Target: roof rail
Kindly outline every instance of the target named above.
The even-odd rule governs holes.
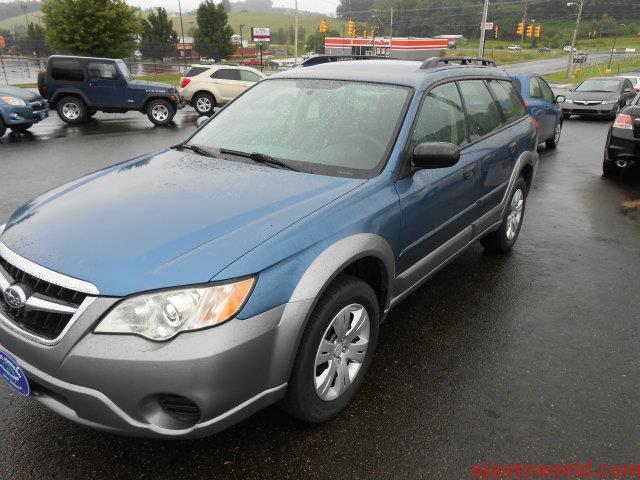
[[[392,60],[388,57],[377,56],[371,55],[319,55],[310,58],[304,61],[301,65],[307,67],[321,64],[341,61],[358,60]]]
[[[441,65],[448,65],[457,62],[462,66],[467,66],[476,64],[479,66],[492,67],[496,67],[496,63],[492,60],[479,57],[470,57],[459,56],[455,57],[435,57],[425,60],[422,64],[420,68],[423,69],[435,68]]]

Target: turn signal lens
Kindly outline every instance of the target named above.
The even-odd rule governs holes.
[[[613,127],[616,128],[622,129],[633,130],[633,119],[630,115],[624,114],[619,114],[616,118]]]
[[[191,79],[187,77],[184,77],[181,79],[180,88],[184,88],[190,83]]]

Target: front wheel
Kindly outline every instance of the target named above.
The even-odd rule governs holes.
[[[553,149],[557,148],[558,145],[560,140],[562,129],[562,122],[558,122],[555,129],[554,134],[552,138],[545,141],[545,146],[546,144],[547,149]]]
[[[147,107],[147,116],[151,122],[158,126],[163,126],[169,124],[172,120],[175,114],[175,108],[168,100],[158,99],[150,102]]]
[[[302,338],[282,407],[294,416],[304,421],[317,423],[332,419],[349,404],[361,386],[374,354],[378,334],[379,314],[378,300],[372,288],[361,279],[347,275],[340,275],[328,288],[321,298],[313,312]]]
[[[6,127],[1,117],[0,120],[0,138],[4,135],[6,131]]]
[[[57,102],[57,112],[59,116],[65,123],[72,124],[79,124],[84,122],[87,117],[87,108],[84,102],[79,97],[65,97]]]
[[[518,238],[523,221],[526,203],[527,191],[527,186],[525,180],[520,176],[514,186],[504,214],[502,223],[499,229],[483,237],[480,241],[485,250],[497,253],[506,253],[510,251]]]

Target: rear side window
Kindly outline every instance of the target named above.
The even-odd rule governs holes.
[[[220,69],[212,73],[211,78],[219,79],[232,80],[240,80],[240,75],[239,70],[235,69]]]
[[[531,77],[530,79],[529,90],[529,96],[533,98],[538,98],[542,99],[543,98],[543,94],[541,86],[536,77]]]
[[[198,67],[192,67],[186,72],[185,77],[193,77],[198,75],[208,70],[208,68]]]
[[[88,68],[89,78],[92,80],[114,80],[118,79],[118,74],[114,63],[89,63]]]
[[[463,107],[458,90],[454,82],[433,88],[424,101],[418,117],[412,138],[412,149],[420,143],[431,142],[446,142],[461,145],[466,139],[466,125]]]
[[[242,81],[255,82],[259,82],[261,79],[261,77],[253,72],[245,70],[240,70],[240,77]]]
[[[553,92],[547,83],[544,79],[538,77],[537,79],[540,85],[540,87],[544,99],[549,102],[553,102],[555,98]]]
[[[79,61],[75,60],[60,59],[52,60],[52,65],[51,76],[53,80],[64,81],[84,81],[85,77],[82,65]]]
[[[471,141],[485,136],[502,127],[502,121],[496,105],[484,81],[480,80],[471,80],[459,82],[460,89],[465,106],[469,124]]]
[[[505,117],[506,123],[511,123],[520,119],[527,114],[526,109],[512,82],[504,81],[493,81],[488,82],[490,88]]]

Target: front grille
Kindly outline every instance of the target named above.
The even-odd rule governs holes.
[[[6,303],[4,296],[0,295],[0,312],[17,326],[30,333],[49,340],[53,340],[59,336],[68,324],[73,315],[69,313],[56,313],[22,307],[18,308],[12,308]],[[87,295],[40,279],[21,270],[0,257],[0,265],[11,278],[12,283],[28,287],[33,292],[56,301],[61,301],[67,304],[77,307],[83,302]]]

